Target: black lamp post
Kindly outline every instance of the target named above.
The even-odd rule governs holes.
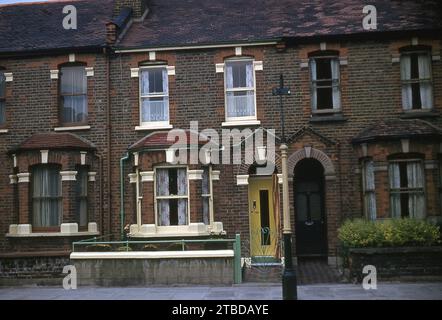
[[[291,94],[290,89],[284,87],[284,79],[282,73],[280,76],[280,86],[273,89],[273,95],[280,97],[280,110],[282,134],[282,139],[280,147],[281,155],[281,160],[283,180],[283,230],[284,252],[284,260],[285,264],[282,278],[283,296],[283,300],[297,300],[297,282],[296,271],[293,264],[292,255],[292,233],[290,219],[289,199],[288,182],[287,151],[288,148],[286,144],[285,129],[285,123],[283,103],[283,96]]]

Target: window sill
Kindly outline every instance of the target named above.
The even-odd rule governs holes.
[[[169,125],[171,124],[167,125],[151,125],[137,126],[135,127],[135,131],[149,131],[161,129],[173,129],[173,125]]]
[[[200,258],[230,258],[234,257],[234,250],[190,250],[188,251],[167,251],[145,252],[79,252],[75,252],[70,255],[70,259],[74,260],[85,259],[146,259],[172,259],[193,258],[191,259]]]
[[[310,123],[319,123],[338,122],[344,122],[348,120],[346,117],[344,117],[342,113],[335,113],[333,114],[313,114],[310,119]]]
[[[10,233],[6,234],[6,237],[13,238],[43,238],[62,237],[74,237],[93,236],[97,236],[101,234],[98,232],[81,232],[69,233],[53,232],[49,232],[47,233],[40,233],[18,234],[12,234]]]
[[[90,130],[91,128],[91,126],[87,125],[85,126],[80,126],[62,127],[58,127],[54,128],[54,131],[58,132],[67,131],[75,131]]]
[[[9,132],[9,130],[7,129],[0,129],[0,134],[5,134]]]
[[[256,126],[261,125],[261,121],[257,120],[247,120],[241,121],[237,120],[239,121],[227,121],[222,123],[222,127],[231,127],[248,126]]]
[[[412,110],[414,111],[409,111],[403,112],[400,116],[400,118],[404,119],[421,118],[435,118],[440,116],[440,114],[438,111],[434,110]]]
[[[177,226],[165,226],[145,225],[141,225],[141,229],[138,229],[138,225],[131,225],[130,230],[129,237],[134,238],[165,238],[190,237],[194,237],[216,235],[216,234],[220,235],[225,234],[222,223],[218,222],[214,222],[213,226],[213,230],[210,230],[210,226],[202,223],[190,223],[189,225]]]

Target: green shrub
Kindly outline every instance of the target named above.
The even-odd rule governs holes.
[[[413,219],[394,219],[383,221],[371,221],[360,219],[354,220],[347,220],[338,231],[338,237],[341,242],[343,247],[351,248],[352,247],[358,248],[363,247],[387,247],[410,246],[429,246],[437,244],[440,237],[440,231],[439,227],[425,221]]]

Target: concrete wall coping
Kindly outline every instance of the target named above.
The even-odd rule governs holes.
[[[193,251],[166,251],[144,252],[79,252],[75,252],[70,255],[70,260],[77,260],[84,259],[82,260],[97,259],[165,259],[188,258],[219,258],[234,257],[234,250],[195,250]]]

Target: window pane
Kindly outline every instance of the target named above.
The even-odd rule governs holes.
[[[166,68],[151,68],[149,69],[142,69],[141,74],[141,92],[143,96],[151,94],[167,94],[168,90],[167,89],[168,85],[167,84],[168,81]]]
[[[317,80],[326,79],[332,79],[331,59],[327,58],[319,58],[321,59],[316,59]]]
[[[62,122],[66,123],[87,122],[87,95],[81,96],[62,96]]]
[[[226,86],[228,89],[237,88],[253,88],[254,86],[253,61],[233,61],[231,62],[226,62]]]
[[[62,203],[60,198],[61,194],[61,179],[59,174],[59,170],[53,167],[39,167],[34,169],[31,176],[32,180],[33,204],[32,208],[33,218],[33,225],[36,227],[44,227],[59,226],[61,222]]]
[[[227,92],[227,116],[231,118],[238,117],[255,116],[255,110],[254,91],[241,91],[237,92]]]
[[[0,125],[5,123],[6,121],[6,110],[4,101],[0,101]]]
[[[156,97],[154,98],[142,98],[142,113],[141,111],[142,122],[169,121],[168,106],[168,97]]]
[[[327,88],[318,88],[317,91],[317,108],[318,110],[329,109],[333,109],[333,92],[331,87]]]
[[[0,72],[0,99],[5,97],[6,85],[6,79],[3,72]]]
[[[210,171],[209,167],[205,167],[203,171],[202,180],[202,195],[206,195],[202,197],[202,201],[203,219],[204,224],[208,225],[209,223],[210,209],[210,196],[205,196],[210,194],[210,183],[209,179],[210,179],[209,171]]]
[[[77,66],[73,67],[65,67],[61,68],[61,95],[68,94],[87,94],[87,79],[86,75],[85,68],[81,66]]]
[[[87,211],[87,196],[88,174],[88,169],[85,167],[83,167],[78,170],[76,186],[76,194],[77,198],[76,207],[76,213],[77,223],[81,226],[87,226],[88,222]]]

